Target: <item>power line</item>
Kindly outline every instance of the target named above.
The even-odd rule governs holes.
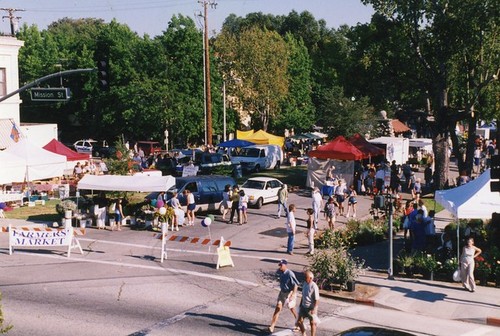
[[[24,9],[4,8],[0,8],[1,11],[7,11],[9,15],[6,15],[2,16],[3,19],[8,18],[10,22],[11,31],[11,35],[14,36],[18,27],[18,23],[20,18],[22,17],[14,16],[14,12],[25,11]]]

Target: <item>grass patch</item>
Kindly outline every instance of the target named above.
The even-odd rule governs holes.
[[[424,197],[421,199],[423,200],[425,205],[429,211],[431,210],[435,210],[436,214],[437,213],[443,210],[444,208],[442,205],[436,202],[435,202],[433,194],[429,194],[430,198]]]
[[[50,200],[46,201],[45,205],[37,205],[33,207],[24,206],[22,207],[16,208],[11,211],[5,212],[7,218],[28,220],[43,221],[49,221],[53,222],[61,219],[61,217],[56,211],[56,204],[60,203],[60,200]]]
[[[38,221],[56,222],[61,220],[61,215],[56,212],[56,205],[62,202],[58,199],[51,199],[44,204],[46,205],[37,205],[33,207],[24,206],[16,208],[11,211],[5,212],[7,218],[27,220]],[[119,197],[125,197],[129,200],[129,204],[135,204],[143,202],[145,197],[149,193],[142,193],[134,192],[122,193],[111,192],[106,194],[106,196],[111,199]],[[72,201],[76,199],[71,196]]]

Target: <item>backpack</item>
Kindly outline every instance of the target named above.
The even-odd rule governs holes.
[[[114,213],[116,208],[116,204],[114,201],[110,206],[109,204],[108,211],[110,213]]]

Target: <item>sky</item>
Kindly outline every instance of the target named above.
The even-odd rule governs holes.
[[[19,18],[19,24],[37,25],[42,31],[51,23],[65,17],[74,18],[101,18],[108,22],[114,18],[120,23],[127,25],[141,36],[147,34],[152,37],[162,34],[173,15],[180,14],[193,18],[201,29],[201,18],[202,6],[198,0],[0,0],[1,15],[5,18],[0,22],[0,32],[10,34],[10,26],[7,9],[18,9],[12,15]],[[330,28],[337,28],[344,23],[351,26],[361,23],[369,22],[374,9],[364,6],[360,0],[217,0],[216,8],[208,7],[208,21],[209,31],[219,32],[223,22],[228,15],[233,13],[243,17],[252,12],[261,12],[265,14],[286,15],[293,10],[297,12],[308,11],[312,13],[316,20],[324,19]]]

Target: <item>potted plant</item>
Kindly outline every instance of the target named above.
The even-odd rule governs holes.
[[[420,269],[424,278],[431,280],[433,280],[434,276],[434,273],[438,270],[439,266],[438,262],[436,260],[433,255],[429,254],[425,254],[421,253],[416,259],[416,263],[417,265]]]
[[[168,223],[171,222],[175,214],[174,209],[170,207],[161,207],[155,212],[154,216],[157,220],[159,224],[159,229],[161,229],[163,224],[167,224],[167,231],[168,229]],[[173,230],[173,225],[172,228]]]
[[[64,200],[57,204],[56,207],[56,212],[65,218],[71,218],[73,213],[73,212],[77,210],[77,205],[74,201],[70,200]]]
[[[475,274],[481,285],[486,285],[492,270],[491,265],[480,255],[475,258]]]
[[[403,250],[399,255],[396,260],[405,274],[406,275],[411,277],[413,275],[414,257],[410,254],[407,253]]]

